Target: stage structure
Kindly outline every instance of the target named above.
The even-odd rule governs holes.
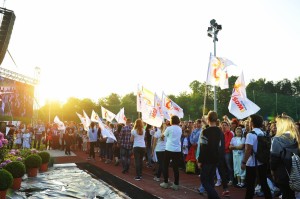
[[[39,107],[38,102],[34,96],[37,95],[37,91],[35,94],[35,88],[39,83],[39,78],[40,70],[37,66],[35,69],[35,79],[4,68],[0,66],[0,116],[11,116],[11,120],[13,121],[15,117],[25,117],[32,118],[34,123],[38,118],[37,112]]]

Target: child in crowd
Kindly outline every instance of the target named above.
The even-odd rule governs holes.
[[[15,138],[16,136],[15,142],[17,149],[21,149],[22,143],[22,134],[20,130],[19,129],[15,131],[15,135],[16,133]]]
[[[188,154],[189,150],[191,146],[190,140],[190,136],[191,130],[188,128],[186,128],[183,133],[183,135],[181,139],[182,146],[182,150],[183,160],[184,165],[180,165],[184,170],[185,168],[186,162],[186,158]]]
[[[26,129],[22,136],[23,140],[23,144],[22,145],[23,149],[30,149],[30,142],[31,136],[29,132],[29,129]]]
[[[234,171],[234,175],[237,179],[238,184],[236,185],[239,187],[244,187],[245,172],[246,171],[241,169],[241,163],[243,159],[244,155],[244,150],[245,138],[242,136],[243,132],[242,128],[241,127],[237,127],[235,131],[235,137],[232,138],[229,148],[233,151],[233,159]]]

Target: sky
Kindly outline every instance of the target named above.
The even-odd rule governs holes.
[[[113,93],[123,96],[132,92],[136,93],[138,84],[154,92],[178,95],[182,92],[190,92],[189,84],[195,80],[205,83],[210,51],[214,52],[213,39],[207,36],[207,29],[210,25],[210,20],[214,19],[223,27],[219,33],[216,48],[216,55],[229,59],[237,65],[237,71],[243,70],[246,84],[252,79],[264,78],[268,81],[278,81],[287,78],[292,81],[300,75],[297,69],[300,65],[296,59],[299,55],[300,37],[300,1],[294,0],[257,0],[247,1],[219,0],[203,1],[153,0],[149,1],[139,0],[111,0],[107,1],[89,0],[4,0],[1,6],[14,11],[16,18],[8,49],[16,63],[16,66],[7,53],[1,67],[29,76],[34,77],[36,67],[40,68],[40,83],[36,88],[36,97],[42,105],[47,99],[54,100],[66,101],[68,97],[90,98],[96,101]]]

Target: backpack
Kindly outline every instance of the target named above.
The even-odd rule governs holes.
[[[264,134],[265,135],[258,135],[253,131],[249,132],[257,136],[257,142],[258,140],[257,147],[257,153],[256,151],[255,153],[253,149],[253,154],[255,155],[255,159],[264,164],[269,163],[270,155],[271,141],[271,137]]]
[[[300,176],[300,160],[299,156],[294,153],[293,154],[291,158],[292,158],[292,162],[291,171],[289,175],[287,171],[287,173],[289,177],[289,185],[291,189],[291,190],[299,192],[300,190],[300,180],[299,182]]]

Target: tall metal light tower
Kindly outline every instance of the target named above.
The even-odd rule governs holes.
[[[209,37],[213,38],[214,46],[214,56],[216,56],[216,43],[218,40],[217,36],[219,31],[222,30],[222,25],[218,24],[215,19],[212,19],[210,22],[210,26],[208,27],[207,32]],[[217,112],[217,97],[216,88],[214,85],[214,111]]]

